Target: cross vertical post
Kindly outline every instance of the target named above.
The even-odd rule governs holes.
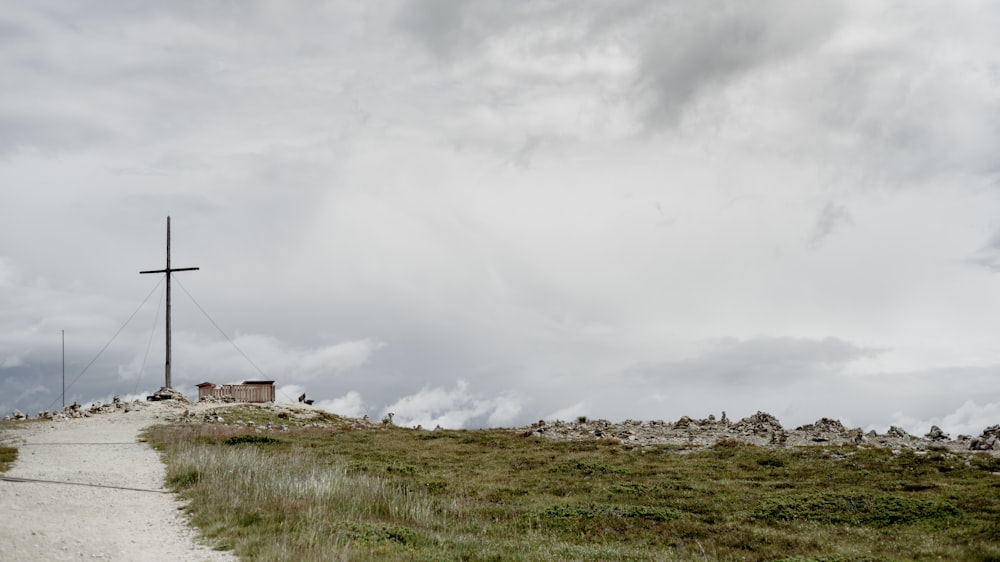
[[[166,331],[165,388],[172,388],[171,375],[171,281],[171,273],[179,271],[188,271],[199,270],[199,267],[177,268],[171,268],[171,247],[170,218],[168,215],[167,220],[166,257],[166,269],[141,271],[140,274],[166,273]]]

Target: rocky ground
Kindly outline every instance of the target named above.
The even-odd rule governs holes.
[[[954,452],[980,451],[1000,455],[1000,424],[987,428],[977,437],[960,435],[953,439],[936,426],[932,426],[927,434],[920,436],[911,435],[901,428],[893,426],[884,435],[873,431],[865,432],[859,428],[846,428],[840,421],[826,418],[794,429],[785,429],[775,417],[765,412],[758,413],[733,423],[723,412],[722,418],[693,419],[686,416],[674,422],[629,420],[619,423],[581,418],[574,422],[556,421],[552,422],[540,421],[520,430],[526,434],[559,440],[612,439],[628,446],[671,445],[681,450],[693,450],[710,447],[721,441],[729,440],[769,447],[790,447],[849,444],[890,448],[894,450],[910,449],[919,451],[934,448],[942,448]]]

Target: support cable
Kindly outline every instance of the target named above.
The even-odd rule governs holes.
[[[146,303],[155,291],[163,282],[162,278],[160,282],[155,286],[135,310],[115,333],[112,337],[101,349],[97,354],[70,383],[65,389],[68,390],[80,379],[119,335]],[[51,410],[54,405],[60,398],[55,398],[46,409]]]
[[[92,487],[150,493],[171,494],[172,492],[168,490],[159,490],[100,484],[73,482],[16,477],[0,475],[0,481],[19,483],[39,483],[83,486]]]
[[[158,307],[154,318],[153,327],[151,330],[147,346],[133,390],[131,394],[136,394],[139,385],[142,379],[153,339],[158,321],[159,314],[163,304],[163,297],[165,293],[165,287],[158,301]]]
[[[269,379],[268,375],[263,372],[235,342],[225,333],[197,301],[187,290],[181,282],[176,278],[174,279],[182,290],[208,320],[225,339],[246,359],[249,364],[253,366],[264,379]],[[279,389],[278,391],[290,402],[293,400]]]

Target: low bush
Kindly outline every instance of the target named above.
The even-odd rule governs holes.
[[[248,434],[246,435],[237,435],[226,438],[223,442],[228,445],[254,444],[258,445],[263,444],[276,444],[282,442],[278,439],[264,435]]]

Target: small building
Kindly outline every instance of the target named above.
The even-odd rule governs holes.
[[[199,401],[210,397],[228,401],[256,403],[275,402],[275,392],[274,381],[245,381],[241,384],[230,384],[216,385],[207,381],[197,385]]]

